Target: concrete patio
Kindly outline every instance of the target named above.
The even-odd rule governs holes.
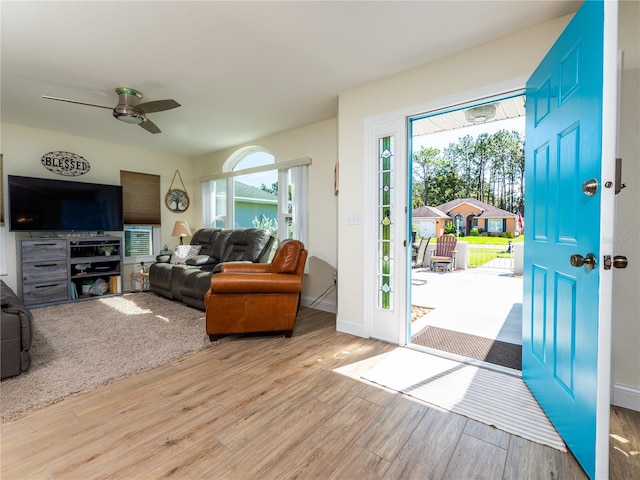
[[[482,267],[444,273],[422,268],[412,270],[411,305],[433,308],[430,312],[414,322],[411,327],[411,335],[415,334],[427,326],[431,326],[521,345],[522,341],[522,307],[523,285],[521,276],[514,276],[512,270]]]

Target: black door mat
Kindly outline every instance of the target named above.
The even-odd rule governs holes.
[[[434,327],[427,327],[411,337],[411,342],[414,344],[455,354],[518,370],[522,369],[522,349],[520,345],[510,343]]]

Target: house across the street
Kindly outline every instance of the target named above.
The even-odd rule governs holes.
[[[453,221],[451,217],[439,209],[435,207],[422,206],[413,210],[412,217],[414,227],[419,233],[421,237],[436,237],[444,235],[445,226],[448,222]]]
[[[471,198],[458,199],[433,207],[422,206],[413,210],[413,223],[417,226],[422,237],[431,236],[441,236],[444,232],[445,227],[448,223],[453,222],[459,235],[466,236],[474,229],[489,235],[497,235],[510,233],[517,237],[521,233],[517,219],[517,215],[484,202]]]

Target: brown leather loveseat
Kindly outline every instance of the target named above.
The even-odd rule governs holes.
[[[292,335],[298,311],[305,264],[308,253],[301,241],[293,240],[285,240],[280,243],[271,263],[245,264],[228,263],[222,266],[222,272],[212,277],[210,289],[205,298],[206,310],[206,329],[211,341],[217,340],[220,335],[242,333],[267,332],[282,332],[288,339]]]

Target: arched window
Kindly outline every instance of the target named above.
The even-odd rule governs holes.
[[[247,146],[237,150],[227,159],[223,165],[223,172],[227,172],[274,164],[275,162],[275,156],[267,150],[258,146]]]
[[[247,146],[237,150],[223,163],[223,173],[206,179],[202,183],[203,207],[203,225],[208,227],[227,228],[263,228],[269,230],[277,239],[296,238],[306,243],[307,235],[307,169],[311,162],[309,158],[285,162],[276,162],[275,155],[260,146]]]

